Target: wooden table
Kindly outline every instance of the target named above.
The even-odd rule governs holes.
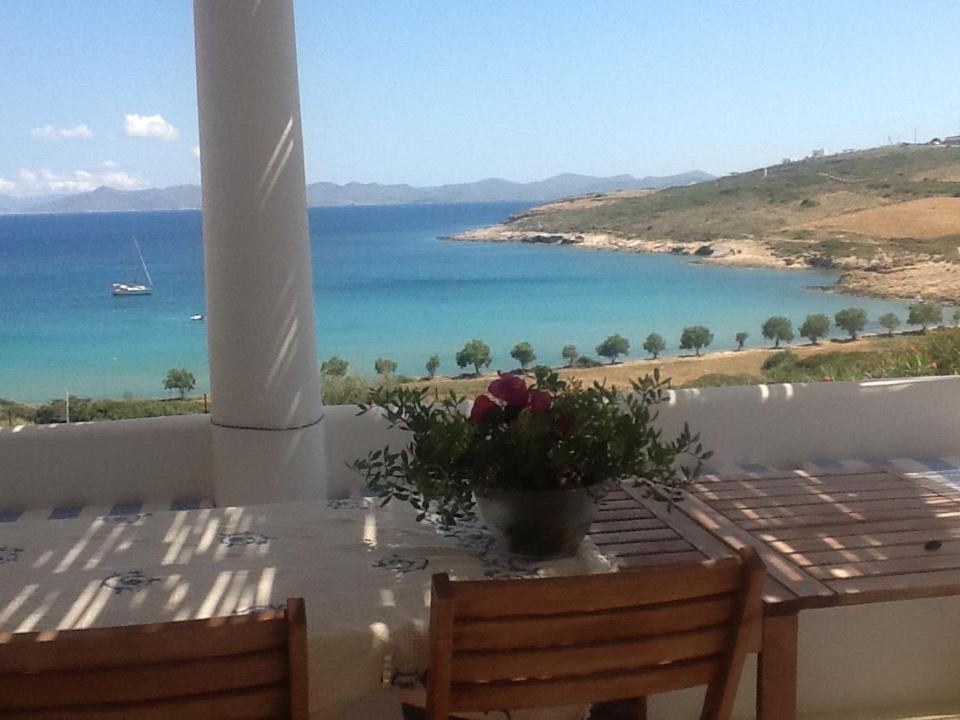
[[[768,565],[769,577],[764,595],[765,612],[758,670],[758,717],[764,720],[792,720],[796,717],[798,613],[802,610],[858,604],[960,594],[960,475],[956,485],[932,474],[907,473],[891,470],[842,474],[812,474],[805,471],[757,473],[723,477],[709,476],[690,487],[686,497],[671,509],[643,498],[639,490],[626,489],[609,498],[592,531],[592,539],[606,552],[615,552],[627,567],[721,557],[742,546],[753,546]]]

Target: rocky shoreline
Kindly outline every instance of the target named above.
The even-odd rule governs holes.
[[[545,232],[520,230],[506,223],[467,231],[439,238],[443,240],[465,242],[523,243],[627,252],[672,254],[689,257],[691,261],[731,266],[776,269],[832,268],[843,271],[835,284],[821,289],[854,295],[903,300],[921,299],[938,302],[953,303],[960,301],[960,268],[949,263],[929,261],[901,264],[868,263],[856,257],[833,258],[828,262],[818,255],[785,257],[777,253],[770,243],[752,238],[726,239],[686,243],[668,239],[657,240],[626,237],[610,233],[574,232]]]

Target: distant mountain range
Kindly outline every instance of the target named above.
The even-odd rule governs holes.
[[[598,177],[575,174],[562,174],[545,180],[523,183],[494,178],[474,182],[427,187],[416,187],[404,184],[350,183],[343,185],[326,182],[311,183],[307,187],[308,204],[312,207],[325,207],[359,205],[440,204],[474,202],[503,202],[512,201],[543,202],[569,196],[629,189],[653,189],[686,185],[710,180],[715,177],[700,170],[670,176],[637,178],[630,175]],[[200,186],[187,184],[158,189],[124,191],[103,186],[88,192],[68,195],[22,198],[0,195],[0,213],[61,213],[106,212],[193,209],[201,206]]]

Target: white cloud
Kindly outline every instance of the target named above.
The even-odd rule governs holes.
[[[195,158],[199,158],[200,156],[200,150],[199,145],[192,147],[191,152]]]
[[[109,160],[105,160],[99,164],[100,166],[107,169],[114,169],[120,166],[115,161]]]
[[[124,118],[124,132],[131,137],[139,137],[166,140],[176,140],[181,132],[159,114],[152,115],[126,114]]]
[[[12,193],[16,190],[17,184],[14,182],[0,176],[0,193],[8,194]]]
[[[93,131],[85,124],[81,124],[71,127],[56,127],[50,124],[30,129],[31,138],[40,139],[52,139],[56,140],[63,139],[67,140],[76,139],[89,139],[93,137]]]
[[[20,170],[17,182],[5,181],[6,185],[0,182],[0,191],[18,195],[32,195],[58,193],[73,193],[91,191],[103,185],[122,190],[130,190],[142,188],[145,184],[142,179],[125,171],[114,168],[99,172],[81,170],[59,173],[45,168],[35,169],[24,168]]]

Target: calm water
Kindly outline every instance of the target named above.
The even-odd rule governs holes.
[[[905,317],[903,304],[824,293],[807,287],[831,283],[833,276],[827,272],[738,269],[692,265],[678,257],[587,251],[571,248],[441,242],[436,236],[501,221],[521,204],[312,209],[310,213],[320,357],[338,355],[351,361],[351,368],[370,373],[378,356],[394,357],[402,374],[422,374],[425,360],[435,352],[442,357],[441,373],[457,373],[453,355],[467,339],[482,338],[492,347],[495,367],[513,367],[508,350],[521,339],[532,342],[542,363],[560,364],[560,347],[570,342],[589,355],[604,336],[618,332],[629,338],[635,358],[647,333],[660,332],[674,351],[683,325],[705,324],[715,332],[715,349],[733,347],[737,330],[750,332],[749,345],[760,344],[760,323],[771,314],[788,314],[797,326],[809,312],[828,312],[853,304],[865,307],[872,319],[891,309]],[[177,365],[193,370],[203,391],[208,387],[205,324],[188,320],[192,314],[204,312],[200,213],[184,212],[27,216],[0,216],[0,396],[38,402],[69,392],[83,396],[160,395],[166,370]],[[109,284],[140,275],[130,236],[138,236],[156,288],[153,296],[113,298]]]

